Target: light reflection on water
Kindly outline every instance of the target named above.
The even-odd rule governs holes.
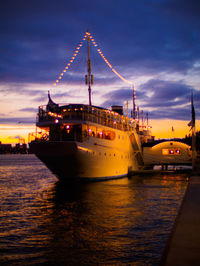
[[[1,206],[0,223],[0,265],[14,265],[41,264],[54,265],[133,265],[158,265],[159,260],[185,191],[187,183],[184,176],[135,176],[127,178],[102,182],[65,184],[57,181],[53,174],[33,155],[0,155],[0,202]]]

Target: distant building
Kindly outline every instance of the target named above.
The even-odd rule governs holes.
[[[12,148],[11,144],[2,144],[0,141],[0,154],[12,153]]]
[[[0,143],[0,154],[24,154],[28,153],[28,151],[27,144],[22,144],[20,143],[16,144],[13,148],[11,144],[4,144]]]

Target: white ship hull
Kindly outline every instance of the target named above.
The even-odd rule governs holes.
[[[96,138],[89,136],[82,142],[74,141],[59,141],[33,142],[30,144],[32,150],[40,160],[44,162],[46,165],[58,178],[63,180],[71,178],[81,178],[98,179],[117,178],[125,176],[141,168],[143,164],[143,162],[140,142],[136,131],[123,131],[115,129],[115,139],[111,141],[111,140]]]

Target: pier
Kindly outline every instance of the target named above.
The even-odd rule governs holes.
[[[183,266],[191,266],[200,265],[200,157],[196,159],[195,169],[192,175],[189,180],[187,189],[181,206],[178,214],[173,228],[164,252],[160,265],[165,266],[176,266],[180,265]]]

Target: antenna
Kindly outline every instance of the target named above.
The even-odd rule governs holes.
[[[134,84],[132,84],[133,96],[133,118],[135,121],[136,117],[136,106],[135,102],[136,96],[134,86]]]
[[[90,40],[90,34],[87,30],[86,34],[87,36],[87,52],[88,54],[87,59],[88,73],[89,74],[85,75],[85,81],[86,85],[88,85],[89,101],[89,106],[91,106],[92,105],[91,100],[91,84],[95,83],[94,82],[94,79],[92,74],[91,73],[91,67],[90,52],[90,48],[89,44]]]
[[[149,122],[148,117],[148,113],[147,111],[146,116],[147,128],[148,130]]]

